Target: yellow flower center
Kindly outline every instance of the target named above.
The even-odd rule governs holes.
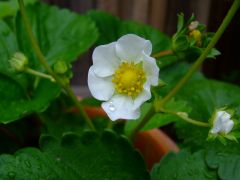
[[[115,84],[115,88],[116,92],[120,94],[124,94],[132,97],[136,97],[143,89],[143,86],[146,80],[145,71],[144,73],[142,65],[141,63],[135,64],[132,62],[123,62],[118,68],[113,76],[112,82]]]
[[[196,29],[192,30],[189,34],[189,36],[195,39],[197,44],[197,46],[201,46],[202,42],[202,35],[200,31]]]

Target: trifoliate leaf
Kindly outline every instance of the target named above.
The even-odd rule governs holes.
[[[176,121],[180,121],[182,120],[178,117],[170,114],[162,113],[155,113],[151,118],[142,128],[141,131],[144,131],[152,129],[161,127]],[[142,106],[141,111],[141,116],[138,120],[132,121],[127,121],[126,125],[125,126],[125,132],[127,135],[131,133],[132,131],[139,123],[149,110],[151,106],[151,104],[150,103],[146,103]],[[165,108],[172,111],[176,112],[180,111],[183,112],[187,112],[187,113],[191,111],[191,108],[186,106],[186,102],[182,101],[171,100],[170,102],[166,104]]]
[[[185,150],[183,150],[177,154],[171,153],[167,155],[161,160],[159,164],[155,165],[151,173],[151,179],[154,180],[160,180],[158,179],[165,180],[173,179],[182,180],[210,180],[217,179],[216,172],[215,172],[208,168],[208,166],[206,165],[204,157],[205,157],[205,153],[204,151],[200,151],[193,154],[192,154]]]
[[[0,74],[0,99],[1,97],[0,106],[0,122],[3,123],[8,123],[21,118],[22,117],[28,115],[32,113],[40,112],[45,110],[53,99],[54,99],[58,96],[60,92],[60,88],[55,84],[47,80],[41,80],[38,87],[34,90],[33,96],[29,96],[24,90],[16,81],[12,80],[6,76],[4,76]]]
[[[192,110],[189,116],[200,121],[208,122],[215,110],[221,108],[225,107],[229,107],[237,112],[237,110],[240,106],[240,88],[234,85],[213,80],[196,80],[186,85],[179,93],[176,98],[181,99],[188,102],[188,106],[192,107]],[[178,135],[180,138],[184,139],[184,144],[189,147],[190,145],[193,149],[206,146],[206,141],[208,134],[210,128],[198,127],[185,123],[178,122],[176,126]],[[188,130],[191,129],[191,131]]]
[[[36,5],[28,6],[27,11],[34,34],[37,39],[41,49],[46,57],[50,66],[57,62],[55,61],[61,60],[67,63],[75,61],[79,55],[88,50],[91,46],[97,39],[98,34],[95,25],[92,20],[88,17],[71,12],[66,9],[60,10],[59,8],[40,3],[34,4]],[[27,54],[30,59],[34,60],[34,66],[39,69],[40,65],[33,53],[29,39],[26,33],[26,30],[20,14],[18,14],[16,22],[16,28],[19,45],[20,50]]]
[[[0,73],[0,85],[1,89],[0,100],[0,122],[7,123],[18,119],[31,113],[40,112],[46,109],[52,100],[56,98],[60,93],[60,88],[55,84],[49,81],[44,80],[40,80],[32,76],[23,73],[19,74],[14,73],[10,65],[9,61],[14,54],[19,51],[25,54],[29,60],[29,64],[30,68],[43,71],[43,69],[33,52],[33,50],[26,32],[20,13],[18,13],[15,26],[14,28],[9,26],[6,22],[0,19],[0,52],[1,56]],[[79,55],[87,50],[94,42],[97,38],[97,31],[94,24],[90,18],[73,13],[67,10],[61,10],[58,8],[39,3],[27,7],[27,11],[33,30],[41,49],[47,60],[50,66],[51,65],[60,60],[67,62],[67,64],[76,60]]]
[[[234,143],[230,143],[226,145],[227,146],[221,144],[217,144],[210,146],[208,146],[208,150],[206,154],[206,162],[209,167],[216,170],[220,179],[231,180],[235,180],[240,179],[239,168],[240,170],[240,157],[239,152],[240,148],[239,144]]]
[[[207,121],[215,110],[218,109],[229,106],[237,108],[240,104],[240,87],[230,84],[218,81],[212,80],[205,80],[207,79],[203,80],[193,81],[185,86],[179,93],[178,97],[182,99],[187,101],[190,106],[193,107],[194,110],[192,114],[193,118],[201,119]]]
[[[6,1],[1,1],[0,4],[0,18],[3,18],[9,16],[14,16],[18,10],[19,8],[18,1],[16,0],[8,0]],[[38,0],[24,0],[25,5],[32,4],[36,2]]]
[[[34,148],[29,148],[23,149],[15,153],[15,155],[0,155],[0,177],[7,180],[14,179],[27,179],[31,180],[40,179],[63,179],[74,180],[78,179],[95,180],[103,180],[107,179],[120,180],[124,179],[129,180],[146,180],[150,179],[143,160],[137,151],[135,151],[128,141],[124,138],[118,136],[112,132],[106,131],[101,135],[94,132],[85,132],[80,136],[72,133],[64,135],[60,141],[50,136],[42,136],[40,142],[41,150]]]

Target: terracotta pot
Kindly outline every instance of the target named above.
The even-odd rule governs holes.
[[[152,130],[141,132],[139,132],[136,136],[134,140],[134,146],[140,151],[144,158],[146,163],[149,170],[153,167],[154,164],[159,162],[162,157],[170,151],[177,152],[179,151],[179,149],[175,142],[168,137],[164,132],[159,129],[152,129]],[[86,107],[84,108],[86,112],[91,118],[98,117],[106,117],[106,113],[99,107]]]
[[[90,118],[101,117],[106,117],[107,115],[103,109],[99,107],[93,107],[87,106],[85,107],[84,108],[85,112],[87,113]]]
[[[140,151],[144,158],[149,170],[151,170],[154,164],[159,162],[161,158],[169,152],[171,151],[176,152],[180,151],[178,147],[172,139],[167,136],[164,132],[159,129],[152,129],[152,130],[141,132],[138,133],[135,138],[134,142],[134,146]]]

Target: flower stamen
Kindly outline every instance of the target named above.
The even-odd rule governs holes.
[[[112,81],[115,85],[115,89],[117,93],[122,94],[124,94],[133,97],[133,98],[137,96],[143,90],[143,86],[146,80],[146,76],[142,66],[142,63],[135,64],[134,62],[125,62],[121,63],[113,76]]]

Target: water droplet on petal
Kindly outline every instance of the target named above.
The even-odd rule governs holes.
[[[8,176],[10,179],[14,179],[16,175],[16,173],[12,171],[10,171],[9,173],[8,171]]]
[[[111,101],[109,104],[109,110],[113,112],[113,110],[114,112],[116,108],[115,107]]]

